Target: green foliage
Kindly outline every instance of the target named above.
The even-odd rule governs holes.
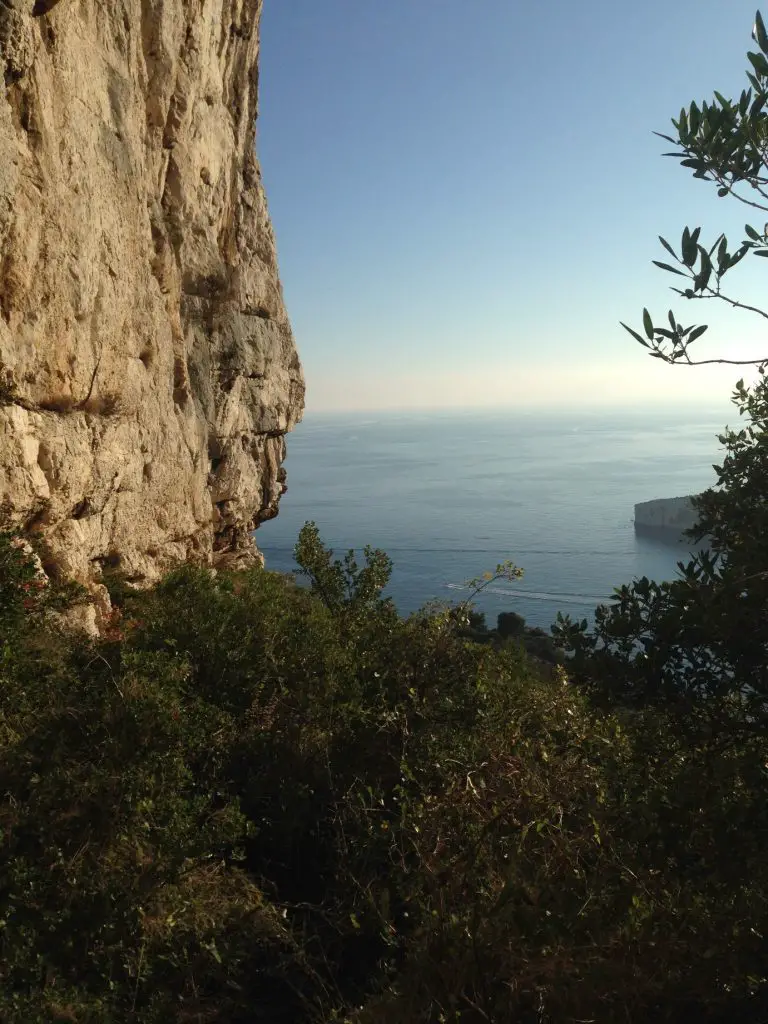
[[[718,438],[726,451],[722,464],[715,467],[718,483],[693,500],[700,520],[690,539],[707,542],[707,548],[679,566],[679,578],[661,584],[644,578],[616,590],[612,605],[597,608],[594,630],[560,615],[554,632],[560,643],[575,656],[573,666],[578,675],[608,696],[638,706],[674,704],[689,724],[693,713],[742,730],[763,731],[768,721],[768,636],[765,629],[765,610],[768,605],[768,382],[763,380],[751,390],[738,383],[733,399],[746,424],[739,430],[727,430]]]
[[[40,609],[26,605],[25,588],[35,569],[8,543],[2,544],[3,594],[12,593],[18,581],[21,608],[15,608],[14,636],[5,643],[11,654],[0,666],[0,831],[3,841],[0,862],[0,1017],[9,1021],[91,1020],[95,1021],[211,1019],[211,1009],[235,1021],[240,990],[247,991],[254,1007],[275,1004],[275,1020],[290,1019],[275,1001],[287,981],[279,959],[298,963],[286,925],[241,868],[243,843],[252,827],[226,789],[224,772],[233,721],[189,689],[189,666],[168,651],[150,651],[137,646],[94,645],[62,632],[47,618],[42,643]],[[248,980],[260,963],[264,947],[272,950],[260,988]]]
[[[0,537],[0,574],[3,584],[0,590],[0,634],[4,640],[10,639],[15,628],[26,612],[35,609],[39,602],[39,594],[45,585],[40,582],[33,562],[25,553],[21,547],[21,542],[10,532],[1,532]]]
[[[301,533],[300,552],[312,590],[262,570],[233,575],[185,567],[147,594],[126,594],[120,633],[95,643],[59,632],[38,608],[24,604],[35,569],[8,537],[0,541],[0,563],[7,656],[0,665],[0,1016],[11,1024],[56,1020],[108,1022],[530,1021],[719,1019],[751,1020],[764,982],[765,870],[760,840],[765,754],[757,737],[737,750],[688,746],[659,709],[632,717],[594,711],[561,670],[543,676],[519,647],[477,643],[465,636],[470,607],[399,618],[381,593],[389,563],[370,552],[361,570],[348,561],[339,568],[310,526]],[[42,621],[52,642],[40,643]]]
[[[526,652],[539,662],[555,665],[562,662],[562,657],[552,637],[543,629],[536,627],[529,627],[522,616],[513,612],[503,612],[498,615],[496,629],[488,629],[484,614],[462,606],[454,612],[460,614],[459,623],[460,634],[479,643],[491,644],[498,648],[506,646],[511,648],[518,647]]]
[[[721,198],[730,197],[752,208],[768,213],[768,65],[764,22],[758,10],[752,36],[758,44],[759,52],[749,52],[748,88],[742,91],[738,100],[729,100],[716,90],[712,102],[692,103],[672,123],[676,134],[659,136],[678,148],[664,155],[675,158],[697,178],[714,184]],[[701,227],[683,229],[678,251],[661,235],[659,241],[674,263],[653,260],[654,264],[665,272],[687,279],[688,283],[671,289],[686,300],[715,298],[733,307],[747,310],[768,319],[768,312],[723,293],[722,281],[749,253],[763,258],[768,256],[768,228],[759,230],[747,223],[744,229],[745,237],[732,248],[723,233],[708,247],[700,242]],[[668,326],[658,326],[645,308],[642,315],[642,333],[622,323],[625,330],[654,357],[674,364],[697,365],[709,363],[756,364],[762,373],[768,361],[766,355],[745,361],[725,358],[691,359],[690,347],[708,330],[707,325],[682,325],[671,310],[667,314]]]
[[[524,633],[525,625],[525,619],[520,615],[513,612],[503,612],[498,615],[497,620],[497,631],[501,637],[519,636]]]
[[[740,380],[733,396],[740,415],[748,421],[741,430],[728,430],[718,439],[727,451],[722,466],[716,466],[717,484],[694,500],[700,520],[690,539],[707,542],[708,548],[680,566],[678,579],[659,583],[643,578],[616,590],[612,605],[597,608],[594,630],[560,615],[554,631],[558,643],[573,656],[573,672],[611,707],[618,701],[628,706],[673,708],[683,729],[716,731],[730,738],[762,732],[768,717],[768,648],[765,635],[765,609],[768,596],[768,548],[766,538],[768,495],[768,389],[765,359],[756,359],[761,378],[751,390]],[[713,103],[692,104],[673,122],[677,135],[665,138],[679,148],[673,155],[697,177],[717,184],[719,193],[768,212],[768,71],[765,24],[758,11],[752,35],[761,52],[748,54],[750,87],[734,102],[716,92]],[[767,226],[761,232],[747,223],[743,242],[732,253],[723,234],[707,250],[700,242],[701,228],[683,230],[678,254],[664,237],[659,241],[678,266],[657,262],[661,269],[690,279],[690,287],[672,289],[687,299],[718,298],[768,319],[766,312],[722,294],[722,278],[748,254],[768,256]],[[643,309],[643,334],[623,325],[655,358],[692,364],[689,349],[707,327],[682,327],[670,310],[668,328],[660,328]],[[735,362],[724,358],[697,362]]]
[[[29,542],[24,541],[10,530],[0,530],[0,578],[4,582],[0,591],[0,644],[10,642],[14,637],[21,621],[31,620],[40,625],[48,613],[62,610],[87,595],[84,587],[72,581],[62,580],[49,580],[36,561],[34,549]]]
[[[106,587],[113,609],[123,609],[137,589],[132,586],[125,572],[116,567],[107,564],[102,567],[101,578],[100,582]]]
[[[13,374],[8,368],[0,366],[0,406],[13,404],[17,399],[16,387]]]
[[[354,550],[349,550],[342,561],[333,559],[333,551],[324,547],[320,542],[318,529],[314,523],[308,521],[300,532],[294,555],[301,572],[309,581],[313,589],[330,610],[336,612],[361,613],[378,604],[383,609],[381,593],[389,582],[392,569],[392,562],[384,552],[367,546],[364,550],[365,565],[359,567]],[[393,605],[388,601],[387,606],[392,611]]]
[[[679,566],[678,578],[660,583],[643,578],[616,589],[612,603],[596,609],[594,628],[561,615],[552,632],[567,653],[570,676],[596,709],[616,716],[631,733],[634,757],[645,762],[650,789],[629,787],[624,796],[641,823],[653,824],[638,846],[646,863],[656,862],[667,887],[671,870],[681,881],[679,916],[669,929],[692,926],[691,899],[700,912],[700,886],[722,894],[721,910],[694,926],[699,940],[714,927],[736,944],[715,952],[708,937],[700,949],[702,962],[718,973],[739,954],[743,998],[722,1011],[721,1019],[768,1020],[768,941],[762,919],[768,900],[768,877],[758,854],[768,827],[768,804],[765,793],[768,758],[768,638],[765,619],[768,606],[768,393],[764,358],[754,360],[762,377],[752,389],[738,382],[733,398],[745,425],[739,430],[727,429],[719,439],[726,452],[714,486],[694,500],[699,522],[689,538],[707,547]],[[768,34],[758,11],[754,31],[761,53],[750,53],[749,89],[734,103],[715,92],[715,102],[682,110],[671,142],[681,148],[674,155],[699,178],[716,183],[720,197],[729,196],[764,211],[768,197]],[[717,298],[768,319],[768,314],[722,293],[721,280],[748,254],[768,256],[767,235],[746,224],[744,241],[732,252],[722,234],[709,249],[700,244],[700,228],[683,230],[678,254],[665,238],[659,240],[676,265],[654,261],[663,271],[690,279],[687,287],[672,289],[687,299]],[[660,328],[644,308],[642,333],[621,325],[655,357],[673,363],[693,364],[689,350],[707,327],[682,327],[670,310],[668,327]],[[685,1019],[696,1019],[697,1013],[689,1002]],[[727,358],[694,362],[736,362]]]

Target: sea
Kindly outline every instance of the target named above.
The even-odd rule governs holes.
[[[697,493],[713,484],[724,452],[716,437],[739,415],[722,407],[598,411],[441,411],[363,414],[309,414],[287,439],[287,492],[281,500],[279,516],[258,529],[256,539],[270,570],[294,572],[293,548],[304,521],[315,521],[325,542],[339,554],[368,545],[385,550],[395,564],[388,592],[404,615],[432,601],[459,603],[468,597],[467,582],[509,559],[525,571],[520,581],[493,583],[475,601],[491,626],[500,611],[516,611],[532,626],[549,627],[559,611],[591,621],[596,605],[610,601],[614,588],[642,576],[665,581],[678,575],[677,563],[690,559],[690,542],[635,534],[632,506],[639,501]]]

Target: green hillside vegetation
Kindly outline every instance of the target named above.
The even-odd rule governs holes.
[[[374,548],[336,560],[309,523],[299,537],[295,555],[309,587],[261,569],[229,574],[186,565],[140,595],[112,574],[113,619],[97,641],[67,628],[66,609],[84,598],[78,587],[46,581],[11,530],[0,535],[0,1017],[6,1024],[252,1024],[482,1024],[707,1022],[754,1024],[768,1018],[768,387],[764,374],[753,388],[738,384],[734,398],[744,426],[725,431],[717,485],[698,499],[699,535],[711,538],[711,549],[683,564],[674,582],[635,580],[597,611],[593,627],[560,617],[550,639],[507,612],[492,630],[471,606],[435,607],[403,619],[384,595],[392,564]],[[735,103],[722,98],[681,112],[673,141],[684,164],[727,197],[745,186],[753,204],[768,210],[768,37],[758,14],[748,90]],[[690,279],[679,296],[739,303],[721,289],[722,278],[748,254],[768,255],[766,236],[747,224],[745,240],[732,252],[722,235],[706,250],[688,227],[664,271]],[[627,328],[657,359],[689,364],[702,327],[658,327],[644,310],[642,333]]]
[[[509,611],[500,613],[497,617],[497,625],[493,628],[488,628],[485,613],[472,610],[468,612],[465,635],[480,643],[488,643],[497,646],[518,646],[529,653],[534,659],[553,665],[558,664],[563,660],[553,639],[544,629],[528,626],[522,616],[517,613]]]

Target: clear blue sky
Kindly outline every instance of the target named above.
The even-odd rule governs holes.
[[[683,225],[700,226],[712,242],[722,228],[740,241],[747,208],[715,196],[713,186],[694,180],[675,161],[659,156],[668,146],[654,135],[691,100],[741,92],[756,0],[646,0],[642,2],[494,0],[264,0],[258,147],[277,239],[285,295],[308,380],[308,409],[325,409],[668,401],[726,401],[739,369],[669,367],[650,359],[617,325],[620,318],[637,327],[643,305],[662,315],[672,305],[685,323],[712,323],[700,354],[728,351],[735,359],[763,351],[761,321],[706,303],[681,303],[649,261],[664,258],[656,235],[678,240]],[[760,301],[762,261],[750,259],[731,275],[739,297]]]

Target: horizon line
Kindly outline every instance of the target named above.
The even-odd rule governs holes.
[[[466,413],[514,413],[518,414],[543,413],[562,416],[589,413],[594,414],[622,412],[659,410],[674,411],[707,411],[718,412],[727,405],[734,405],[730,397],[717,399],[673,399],[665,398],[640,400],[629,402],[618,400],[614,403],[567,405],[560,402],[533,404],[512,404],[415,406],[335,407],[331,406],[305,407],[302,416],[367,415]]]

